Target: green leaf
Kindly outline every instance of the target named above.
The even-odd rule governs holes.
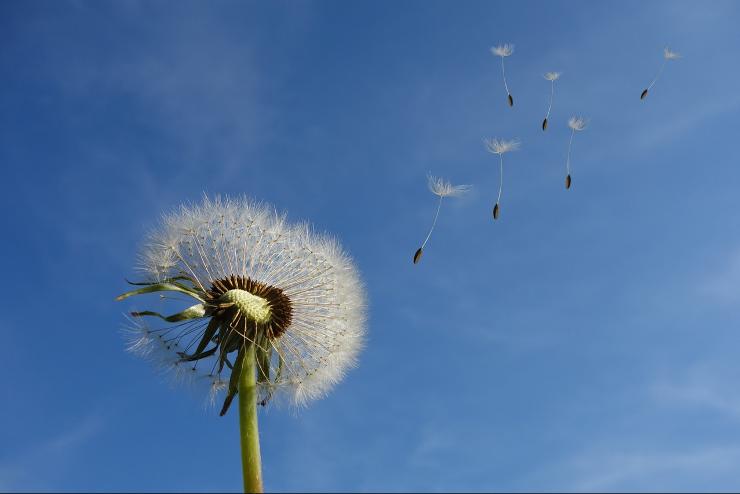
[[[205,348],[209,342],[213,337],[219,326],[219,322],[216,318],[212,318],[207,327],[202,338],[197,347],[195,351],[196,355],[201,353]]]
[[[196,304],[178,313],[168,316],[164,316],[158,312],[148,311],[133,312],[130,314],[134,317],[151,316],[158,317],[169,322],[176,322],[204,317],[205,313],[205,309],[203,304]]]
[[[256,356],[258,372],[258,383],[269,383],[270,362],[272,354],[272,347],[270,346],[264,349],[263,345],[256,345]],[[266,341],[261,343],[267,343]]]
[[[226,413],[238,391],[238,386],[243,364],[245,351],[245,347],[243,345],[239,350],[236,361],[233,367],[230,378],[227,395],[224,402],[220,415],[221,417]]]
[[[173,276],[175,277],[166,278],[156,282],[133,282],[127,279],[125,280],[128,284],[140,286],[151,285],[159,283],[168,283],[175,282],[179,280],[185,280],[190,281],[194,285],[196,284],[194,280],[191,276],[185,275]]]
[[[162,291],[174,291],[183,293],[204,303],[206,302],[195,290],[176,283],[155,283],[136,290],[130,291],[116,297],[115,301],[120,301],[131,296]]]
[[[278,360],[279,358],[278,366],[274,380],[273,379],[273,384],[277,384],[281,376],[284,365],[284,361],[281,354],[278,351]]]

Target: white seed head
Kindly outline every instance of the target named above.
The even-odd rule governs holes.
[[[681,58],[681,56],[679,53],[672,51],[670,48],[666,47],[664,49],[664,58],[667,60],[675,60]]]
[[[483,141],[485,146],[489,152],[500,155],[512,151],[517,151],[520,147],[520,143],[517,139],[510,140],[506,140],[495,138],[485,139]]]
[[[572,116],[568,122],[568,126],[572,129],[576,131],[581,131],[585,129],[587,125],[587,121],[584,117],[578,116]]]
[[[546,72],[548,73],[544,74],[544,78],[549,81],[554,81],[558,79],[560,79],[559,78],[561,74],[560,72]]]
[[[506,57],[510,56],[514,50],[514,44],[508,44],[498,45],[490,49],[493,54],[497,56]]]
[[[430,191],[434,194],[441,197],[453,197],[462,195],[468,191],[472,187],[469,185],[453,185],[449,182],[441,178],[434,177],[430,175],[428,178],[428,186]]]
[[[150,284],[185,276],[202,295],[213,291],[214,281],[231,278],[248,279],[278,289],[290,302],[289,324],[263,341],[264,349],[270,352],[266,369],[260,368],[270,378],[258,383],[261,398],[282,399],[296,405],[302,405],[327,393],[354,366],[366,334],[365,291],[353,262],[333,237],[315,233],[308,224],[289,224],[270,207],[245,199],[205,199],[202,203],[181,206],[177,211],[164,217],[160,226],[151,233],[141,255],[141,269]],[[222,307],[231,307],[251,316],[255,329],[275,315],[258,298],[234,289],[213,302],[207,302],[205,317],[192,317],[184,324],[160,325],[159,329],[147,327],[139,317],[130,331],[129,350],[156,360],[167,368],[180,372],[179,368],[198,373],[209,383],[212,399],[227,388],[230,364],[219,370],[218,352],[209,358],[185,360],[183,355],[191,355],[204,334],[212,315]],[[220,343],[237,334],[246,341],[248,336],[235,331],[221,338]],[[235,351],[229,358],[234,363]]]

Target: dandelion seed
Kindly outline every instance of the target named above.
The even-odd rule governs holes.
[[[491,139],[484,139],[484,144],[487,150],[493,154],[499,155],[500,167],[500,182],[497,199],[493,209],[493,215],[494,219],[498,219],[500,212],[500,203],[502,194],[503,182],[503,156],[505,153],[518,150],[520,146],[520,142],[517,140],[503,140],[495,138]]]
[[[428,176],[428,186],[430,191],[439,197],[438,204],[432,225],[424,241],[419,249],[415,253],[413,259],[414,264],[418,263],[422,256],[423,250],[431,236],[437,221],[441,207],[443,198],[448,197],[456,197],[464,194],[470,189],[470,185],[453,185],[444,179]]]
[[[546,115],[542,123],[542,130],[545,131],[548,125],[548,120],[550,115],[554,97],[554,84],[556,80],[560,77],[561,73],[557,72],[547,72],[544,76],[545,79],[551,82],[551,91],[548,108]]]
[[[266,205],[257,204],[244,198],[235,200],[205,199],[201,204],[185,206],[164,218],[160,227],[151,234],[141,256],[141,269],[146,279],[135,289],[119,296],[118,300],[141,294],[159,292],[177,292],[194,300],[196,304],[170,317],[151,311],[132,312],[134,324],[129,330],[129,350],[152,359],[175,374],[209,381],[211,400],[225,392],[220,415],[225,414],[235,396],[239,396],[245,491],[262,491],[256,404],[265,404],[271,398],[301,405],[326,394],[355,363],[365,336],[365,294],[355,266],[333,238],[314,233],[307,224],[290,225]],[[163,326],[149,328],[144,318],[159,320]]]
[[[570,170],[570,160],[572,144],[574,135],[576,131],[581,131],[585,129],[587,125],[587,121],[582,117],[578,116],[574,116],[569,119],[568,124],[572,132],[570,137],[567,154],[566,167],[566,174],[565,185],[566,189],[570,189],[572,181]]]
[[[513,97],[510,92],[507,84],[505,72],[504,58],[509,56],[513,54],[514,48],[514,44],[503,44],[491,48],[491,52],[496,56],[502,57],[501,58],[502,76],[506,92],[507,92],[508,103],[511,108],[514,104]]]
[[[653,87],[662,73],[663,70],[667,61],[672,60],[676,60],[681,58],[680,54],[671,50],[670,48],[666,47],[664,50],[663,62],[661,64],[658,72],[647,88],[642,91],[640,98],[641,100],[645,98],[648,94],[649,90]]]

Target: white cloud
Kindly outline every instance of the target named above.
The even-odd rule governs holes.
[[[678,406],[704,411],[718,412],[722,415],[736,419],[740,419],[740,391],[737,386],[740,371],[731,362],[727,365],[722,366],[718,363],[705,363],[692,365],[678,375],[674,372],[668,373],[654,382],[650,390],[653,398],[659,405],[670,407],[674,409]]]
[[[559,485],[561,489],[586,492],[623,491],[659,492],[703,489],[715,491],[719,489],[736,490],[740,482],[740,477],[736,467],[740,459],[740,446],[711,446],[694,448],[658,450],[608,448],[600,451],[588,451],[559,466],[562,472],[564,483]]]
[[[698,289],[699,295],[708,296],[717,302],[726,303],[735,303],[740,302],[740,249],[726,257],[721,266],[717,266],[698,283]]]
[[[56,490],[53,484],[56,479],[63,475],[69,464],[74,461],[78,451],[96,435],[102,430],[104,423],[101,415],[91,415],[83,418],[80,422],[58,434],[47,438],[28,447],[0,465],[0,491],[11,491]]]

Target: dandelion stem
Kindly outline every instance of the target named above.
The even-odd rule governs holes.
[[[500,183],[497,200],[496,203],[500,203],[501,195],[502,195],[503,181],[503,153],[502,153],[498,156],[500,156]]]
[[[554,97],[554,80],[551,80],[551,94],[549,102],[548,110],[545,118],[548,119],[550,115],[553,101]]]
[[[430,230],[421,247],[423,249],[428,241],[436,225],[436,224],[441,207],[443,197],[444,196],[440,195],[438,205],[434,219],[431,227]]]
[[[570,174],[570,160],[571,150],[573,139],[575,133],[575,129],[572,129],[572,131],[569,143],[567,157],[566,166],[567,174]]]
[[[504,58],[502,55],[501,60],[502,72],[503,80],[507,94],[507,95],[510,94],[507,83],[505,73],[504,62]]]
[[[263,489],[261,469],[261,459],[259,441],[257,409],[257,394],[255,366],[255,345],[248,342],[244,357],[238,383],[240,428],[244,493],[262,493]]]
[[[658,72],[655,77],[650,84],[647,89],[650,90],[655,84],[662,73],[666,64],[667,59],[664,59],[660,67]]]

